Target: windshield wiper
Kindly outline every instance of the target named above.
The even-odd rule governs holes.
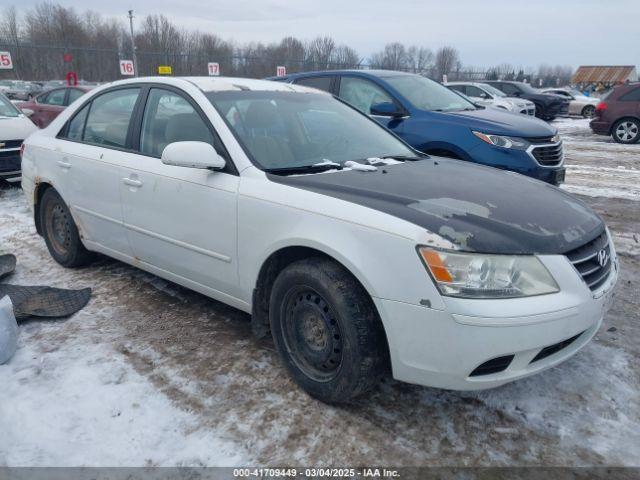
[[[399,155],[398,155],[386,155],[379,158],[386,159],[393,159],[401,161],[414,161],[421,160],[428,157],[426,155],[424,156]]]
[[[276,168],[267,168],[263,170],[266,172],[276,174],[284,174],[282,175],[301,173],[317,173],[332,170],[341,170],[343,169],[342,165],[338,164],[330,163],[323,163],[321,164],[310,165],[302,166],[296,166]]]

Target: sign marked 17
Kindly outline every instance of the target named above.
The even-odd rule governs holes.
[[[220,74],[220,70],[219,63],[215,62],[209,62],[208,65],[208,72],[209,76],[219,76]]]
[[[126,76],[133,76],[135,73],[133,61],[129,60],[120,60],[120,71],[121,75]]]
[[[0,69],[13,69],[13,65],[11,56],[10,52],[6,51],[0,51]]]

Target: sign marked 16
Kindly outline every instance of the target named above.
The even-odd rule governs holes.
[[[220,74],[220,70],[219,63],[215,62],[209,62],[208,65],[208,72],[209,76],[219,76]]]
[[[120,71],[121,75],[126,76],[133,76],[135,72],[134,67],[133,61],[129,60],[120,60]]]
[[[277,76],[280,77],[286,76],[286,67],[284,66],[277,66]]]
[[[13,69],[13,65],[11,56],[10,52],[6,51],[0,51],[0,69]]]

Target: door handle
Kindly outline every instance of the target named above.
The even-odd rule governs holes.
[[[143,182],[141,181],[129,178],[123,178],[123,181],[126,185],[134,187],[141,187],[143,184]]]
[[[57,162],[58,166],[66,170],[70,169],[72,165],[69,163],[61,160]]]

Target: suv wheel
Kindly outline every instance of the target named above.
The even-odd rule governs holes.
[[[595,114],[595,106],[593,105],[588,105],[583,108],[581,113],[584,118],[592,118]]]
[[[52,257],[61,265],[65,267],[78,267],[87,264],[91,259],[93,254],[87,250],[82,243],[76,226],[67,206],[58,193],[52,188],[48,188],[42,197],[39,208],[40,222],[47,247]]]
[[[638,142],[640,139],[640,121],[633,119],[622,119],[615,123],[612,130],[612,135],[614,140],[619,143],[626,144],[632,144]]]
[[[295,262],[283,270],[274,282],[270,300],[270,322],[276,348],[296,383],[315,398],[328,403],[344,403],[369,390],[374,384],[386,361],[386,341],[381,323],[370,298],[354,277],[341,266],[330,260],[319,258],[310,258]]]

